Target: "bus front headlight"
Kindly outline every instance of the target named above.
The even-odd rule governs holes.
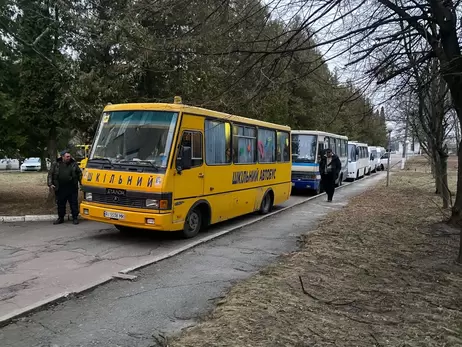
[[[150,199],[146,199],[146,207],[149,208],[158,209],[159,207],[159,202],[158,200]]]
[[[148,199],[146,199],[146,200],[146,208],[152,209],[167,210],[169,207],[169,201],[167,200]]]
[[[85,200],[88,201],[92,201],[92,193],[86,192],[84,195]]]

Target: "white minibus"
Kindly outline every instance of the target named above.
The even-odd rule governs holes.
[[[355,141],[348,141],[348,179],[353,180],[363,177],[365,175],[370,173],[370,169],[369,156],[368,146],[366,143],[362,143]]]

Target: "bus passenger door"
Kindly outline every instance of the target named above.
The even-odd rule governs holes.
[[[175,166],[174,180],[173,203],[174,213],[173,222],[181,222],[185,219],[191,205],[198,199],[203,196],[204,187],[205,167],[203,157],[203,131],[197,130],[190,130],[184,127],[180,132],[181,140],[179,148],[177,149]],[[194,118],[201,118],[199,117],[190,117],[183,119]],[[183,121],[183,125],[189,122]],[[182,168],[181,163],[185,164]],[[200,121],[203,125],[203,120]]]

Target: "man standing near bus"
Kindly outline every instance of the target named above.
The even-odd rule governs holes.
[[[73,220],[73,224],[78,224],[78,216],[79,212],[78,205],[78,188],[82,178],[82,172],[76,162],[68,151],[63,151],[60,158],[53,164],[48,174],[48,185],[50,189],[53,189],[56,196],[56,200],[58,213],[58,219],[52,224],[61,224],[64,222],[64,218],[66,211],[67,202],[69,202]]]
[[[332,152],[331,148],[325,150],[325,154],[321,158],[320,165],[321,183],[327,195],[327,201],[332,202],[333,197],[335,189],[335,182],[341,170],[341,162],[338,156]]]

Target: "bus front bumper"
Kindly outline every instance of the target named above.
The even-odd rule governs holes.
[[[116,225],[129,227],[161,231],[175,231],[183,229],[183,224],[172,224],[172,213],[166,213],[162,214],[156,213],[149,213],[130,211],[121,209],[114,206],[100,206],[82,202],[80,206],[80,213],[83,218],[89,220]]]
[[[320,181],[318,180],[300,180],[296,179],[298,180],[292,180],[292,188],[295,189],[303,189],[318,190],[318,189],[320,185]]]

